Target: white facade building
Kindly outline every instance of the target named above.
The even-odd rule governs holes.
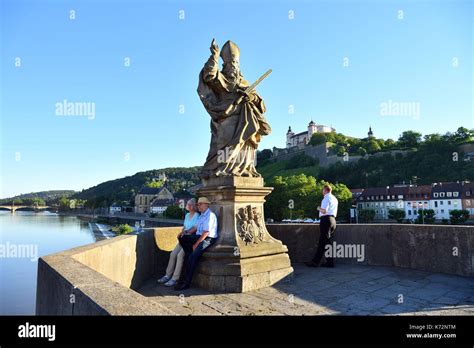
[[[110,214],[114,214],[122,211],[122,207],[120,206],[115,203],[113,203],[109,208],[109,212]]]
[[[286,135],[286,147],[287,149],[298,146],[303,146],[309,143],[313,134],[318,133],[326,133],[335,132],[335,129],[331,127],[323,125],[318,125],[311,121],[308,125],[307,131],[302,132],[295,134],[292,130],[290,126]]]
[[[401,186],[385,187],[368,188],[364,190],[357,200],[357,206],[359,210],[375,210],[375,220],[385,220],[389,218],[389,210],[394,209],[404,209],[405,199],[406,192],[408,188],[405,184]]]
[[[462,209],[462,198],[461,200],[462,185],[459,183],[433,183],[432,188],[431,202],[430,208],[434,210],[435,214],[435,218],[441,220],[450,218],[449,212],[452,210],[458,210]]]
[[[407,191],[405,205],[405,218],[408,220],[416,220],[419,215],[419,210],[424,209],[422,210],[432,209],[431,206],[430,196],[431,194],[431,185],[424,185],[416,186],[410,185]]]

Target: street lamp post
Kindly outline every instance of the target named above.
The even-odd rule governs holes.
[[[419,211],[421,210],[422,221],[422,224],[424,224],[424,208],[422,203],[420,203],[422,202],[418,203]],[[421,206],[421,209],[420,208]]]

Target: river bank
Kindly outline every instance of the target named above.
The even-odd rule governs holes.
[[[102,223],[110,225],[128,224],[133,227],[137,224],[144,225],[140,227],[165,227],[180,226],[183,224],[183,220],[173,219],[157,218],[153,218],[141,216],[130,215],[106,214],[99,214],[77,213],[65,213],[59,212],[58,215],[63,216],[73,216],[78,218],[90,222],[97,222]]]

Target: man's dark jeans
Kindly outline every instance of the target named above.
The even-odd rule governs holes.
[[[216,238],[207,237],[198,245],[194,251],[193,251],[192,247],[200,237],[200,236],[194,234],[190,235],[183,235],[180,239],[179,237],[179,242],[183,249],[185,253],[185,274],[184,281],[186,285],[190,285],[192,281],[193,275],[197,265],[200,257],[209,246],[213,245],[216,240]]]

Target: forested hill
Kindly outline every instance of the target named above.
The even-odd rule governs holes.
[[[275,176],[287,176],[301,173],[334,183],[343,183],[350,188],[381,187],[401,183],[430,184],[436,182],[469,180],[474,182],[474,161],[471,154],[462,152],[464,147],[473,147],[474,131],[461,127],[456,132],[443,135],[435,134],[425,135],[422,140],[421,134],[410,131],[404,132],[397,142],[392,142],[385,154],[380,156],[372,156],[368,155],[356,162],[340,162],[325,168],[319,166],[312,158],[302,155],[287,161],[274,161],[267,155],[265,159],[261,152],[258,170],[264,177],[269,184]],[[349,141],[342,135],[329,134],[332,140],[338,137],[343,139],[338,146],[351,155],[360,153],[361,149],[351,150]],[[408,150],[405,155],[400,153],[391,154],[388,150],[397,149]],[[362,139],[356,145],[363,144],[368,139]],[[381,151],[377,148],[371,151],[372,154]],[[344,143],[349,143],[349,147],[343,148]],[[374,140],[369,138],[369,142]]]
[[[109,204],[118,201],[130,201],[143,185],[153,186],[156,183],[159,187],[162,182],[162,175],[165,174],[167,179],[167,184],[174,193],[183,188],[189,187],[201,183],[198,175],[200,167],[191,167],[187,168],[181,167],[172,168],[156,169],[137,173],[131,176],[107,181],[98,185],[74,194],[73,198],[88,200],[92,199],[99,200],[106,200]]]
[[[57,200],[62,197],[68,197],[74,194],[76,192],[72,190],[51,190],[47,191],[34,192],[25,194],[21,194],[13,197],[0,199],[0,204],[11,204],[14,199],[15,204],[30,204],[32,200],[36,199],[40,199],[43,205],[47,201],[53,201]]]

